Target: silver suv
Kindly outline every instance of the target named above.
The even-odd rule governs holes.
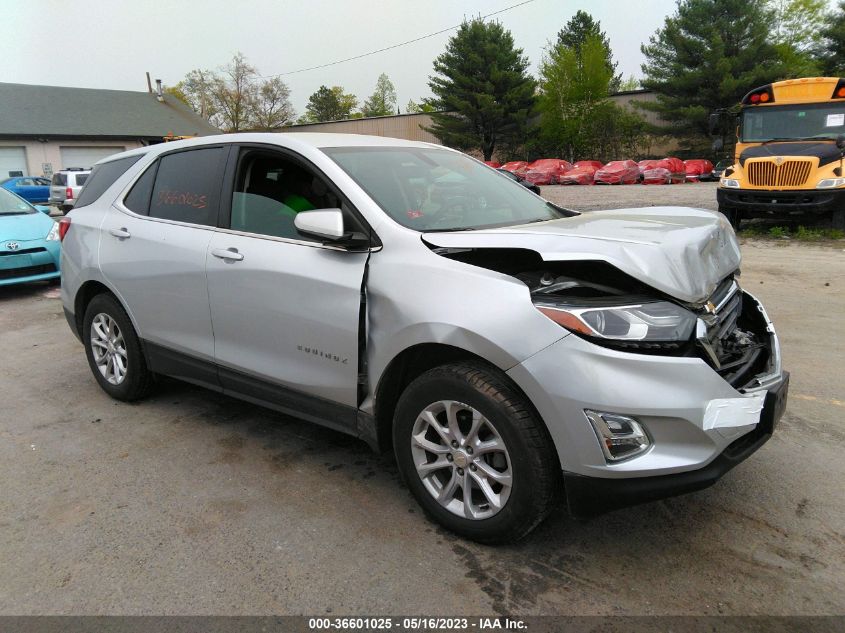
[[[551,511],[562,493],[572,514],[584,516],[706,487],[766,442],[785,407],[788,382],[773,326],[759,302],[737,284],[741,252],[726,218],[711,211],[671,207],[578,213],[559,208],[470,157],[439,146],[377,137],[319,134],[233,134],[146,147],[119,154],[97,164],[73,211],[61,220],[63,299],[68,324],[82,341],[95,379],[112,398],[135,401],[150,392],[156,375],[172,376],[357,436],[378,450],[393,449],[406,484],[426,511],[448,529],[483,542],[512,541],[525,535]]]
[[[66,214],[72,208],[91,172],[90,169],[74,168],[59,171],[53,174],[51,181],[49,200],[49,204],[56,206]]]

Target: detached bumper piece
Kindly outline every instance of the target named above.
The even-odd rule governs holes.
[[[761,447],[772,435],[775,427],[785,411],[789,385],[789,373],[784,371],[782,383],[767,392],[759,423],[755,429],[734,441],[724,451],[705,467],[697,470],[668,475],[632,478],[595,478],[564,472],[565,492],[570,513],[575,517],[584,518],[595,516],[618,509],[701,490],[712,485],[726,473]]]
[[[744,217],[764,217],[785,215],[802,212],[809,212],[822,214],[845,208],[845,189],[819,190],[777,191],[730,189],[718,188],[717,193],[717,200],[721,210],[733,210],[742,212]]]

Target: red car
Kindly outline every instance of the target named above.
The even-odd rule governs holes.
[[[512,161],[504,164],[500,168],[505,170],[518,175],[523,176],[529,165],[528,161]]]
[[[558,184],[560,175],[571,169],[572,165],[567,161],[559,159],[540,159],[530,164],[528,169],[524,175],[524,179],[529,182],[536,185],[543,185]]]
[[[564,185],[593,185],[596,171],[602,168],[603,164],[599,161],[585,160],[587,161],[579,161],[574,164],[572,169],[559,177],[559,184]]]
[[[704,159],[691,159],[684,162],[686,174],[686,181],[697,182],[701,180],[707,180],[712,177],[713,165],[711,161]]]
[[[484,161],[484,164],[490,167],[495,168],[500,168],[501,164],[495,161]]]
[[[619,161],[611,161],[595,172],[595,184],[634,184],[640,181],[641,177],[640,171],[637,163],[632,160],[623,160]]]
[[[659,160],[642,160],[638,164],[642,177],[643,184],[665,184],[682,183],[685,179],[685,168],[683,163],[680,159],[670,157]]]

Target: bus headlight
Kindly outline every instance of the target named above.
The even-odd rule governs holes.
[[[722,178],[720,182],[721,186],[727,188],[740,188],[739,180],[734,179]]]
[[[845,186],[845,178],[830,178],[818,181],[817,188],[820,189],[836,188],[840,187]]]

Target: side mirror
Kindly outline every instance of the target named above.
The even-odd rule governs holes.
[[[297,229],[303,233],[316,236],[328,240],[337,240],[342,239],[345,235],[344,228],[343,215],[341,210],[337,208],[323,209],[299,212],[294,219],[294,224]]]
[[[719,112],[710,114],[708,124],[709,134],[713,136],[720,132],[722,121],[722,116]]]
[[[845,151],[845,134],[839,134],[836,141],[836,146],[841,150]]]

